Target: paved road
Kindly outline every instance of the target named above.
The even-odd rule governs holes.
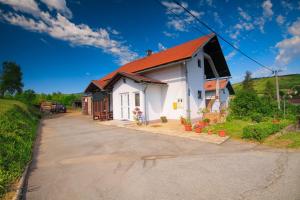
[[[300,200],[300,152],[288,152],[281,150],[272,149],[252,144],[244,144],[232,141],[219,145],[204,143],[187,139],[142,132],[121,128],[99,125],[85,116],[77,114],[67,114],[55,118],[44,120],[27,186],[26,199],[40,200],[45,199],[63,200],[90,199],[146,200],[209,199],[261,199]]]

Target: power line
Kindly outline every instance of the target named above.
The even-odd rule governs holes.
[[[226,39],[221,35],[218,33],[212,28],[204,22],[202,21],[196,16],[192,13],[186,8],[183,6],[177,1],[173,0],[173,2],[177,4],[179,6],[186,12],[190,15],[201,24],[216,35],[222,40],[237,51],[246,57],[254,62],[260,66],[269,70],[273,72],[274,74],[274,70],[264,65],[258,61],[252,58],[245,53],[240,49],[234,45]]]

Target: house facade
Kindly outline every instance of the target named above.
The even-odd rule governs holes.
[[[146,57],[136,60],[121,67],[115,71],[99,80],[92,81],[84,92],[91,95],[91,104],[97,105],[105,99],[109,103],[104,107],[99,107],[91,106],[94,110],[92,114],[94,118],[98,115],[98,119],[134,120],[133,112],[137,107],[142,113],[142,117],[143,121],[152,121],[159,120],[163,115],[169,119],[179,119],[181,116],[193,119],[202,118],[198,111],[209,107],[209,112],[220,112],[220,109],[228,107],[229,95],[234,93],[229,81],[230,73],[217,38],[213,33],[171,48],[161,52],[147,55]],[[101,94],[101,98],[95,98]]]

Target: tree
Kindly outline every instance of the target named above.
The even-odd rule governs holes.
[[[264,94],[264,96],[268,99],[274,99],[275,97],[276,92],[275,87],[275,85],[270,81],[272,80],[268,80],[265,85]]]
[[[35,91],[30,89],[29,89],[27,90],[26,90],[22,93],[16,95],[16,99],[17,99],[27,104],[34,105],[32,104],[36,104],[37,97]]]
[[[250,91],[254,91],[253,83],[251,75],[253,74],[249,71],[246,71],[245,77],[243,83],[242,81],[243,90]]]
[[[5,93],[12,95],[16,93],[21,93],[22,91],[23,86],[22,79],[22,74],[20,66],[13,62],[12,62],[6,61],[8,62],[4,62],[2,66],[2,70],[0,76],[0,96],[4,96]]]

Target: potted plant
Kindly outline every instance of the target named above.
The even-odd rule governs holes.
[[[220,137],[225,137],[226,135],[226,131],[224,130],[219,130],[218,132]]]
[[[205,126],[208,126],[210,122],[210,119],[206,118],[203,120]]]
[[[190,119],[186,119],[186,121],[184,125],[185,127],[185,131],[192,131],[192,125]]]
[[[180,118],[180,122],[183,126],[184,125],[186,121],[184,117],[181,116]]]
[[[132,112],[134,116],[134,120],[135,120],[137,125],[141,126],[142,124],[142,112],[137,106]]]
[[[162,123],[167,123],[168,121],[166,117],[167,116],[161,116],[160,118]]]
[[[212,135],[213,134],[213,130],[209,129],[211,130],[208,130],[208,135]]]
[[[194,127],[193,127],[195,132],[197,133],[201,133],[202,131],[202,127],[197,124],[195,124]]]

